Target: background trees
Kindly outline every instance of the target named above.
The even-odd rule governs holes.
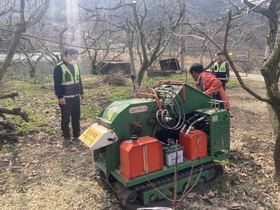
[[[134,85],[134,89],[138,89],[140,87],[142,79],[148,69],[152,72],[152,67],[155,61],[161,56],[168,45],[172,37],[172,32],[176,31],[179,28],[184,8],[184,4],[180,0],[172,1],[156,1],[145,0],[140,2],[127,3],[121,2],[111,7],[107,6],[103,6],[96,4],[95,10],[89,9],[82,5],[79,6],[87,13],[83,18],[85,22],[91,20],[97,22],[96,25],[103,29],[102,37],[107,31],[107,36],[112,40],[114,39],[114,46],[120,48],[121,45],[128,49],[129,60],[131,68],[131,77]],[[137,69],[135,60],[139,62],[138,69]],[[111,33],[108,34],[108,28],[111,28]],[[97,44],[97,41],[93,42],[93,46]],[[108,27],[106,30],[104,26]],[[97,56],[95,52],[95,59]]]
[[[206,31],[203,24],[196,25],[191,23],[192,28],[205,36],[219,49],[223,51],[232,69],[236,75],[241,86],[249,93],[259,100],[267,103],[271,106],[273,113],[272,122],[274,117],[277,119],[277,125],[275,129],[276,140],[275,145],[274,155],[275,171],[276,169],[275,177],[278,184],[280,184],[280,134],[279,130],[280,120],[280,94],[278,84],[280,73],[279,69],[280,55],[280,40],[279,17],[280,2],[276,0],[257,2],[257,4],[244,0],[244,4],[249,8],[239,6],[231,1],[228,2],[235,7],[232,9],[228,9],[225,11],[226,15],[221,17],[217,23],[220,23],[223,36],[223,42],[221,45],[216,41],[215,36]],[[237,37],[243,37],[244,33],[243,28],[252,25],[243,18],[252,12],[256,12],[264,16],[268,19],[268,33],[266,45],[266,52],[264,61],[261,70],[261,74],[263,75],[267,92],[267,97],[260,96],[257,91],[251,90],[248,86],[244,84],[238,72],[237,67],[233,59],[229,56],[230,48],[234,43]],[[219,33],[214,34],[219,36]],[[215,24],[215,21],[211,22]]]
[[[274,153],[274,159],[276,174],[275,172],[276,181],[280,186],[280,152],[279,154],[280,146],[280,131],[279,127],[280,123],[280,94],[278,84],[280,73],[279,67],[280,59],[280,39],[279,18],[280,2],[276,0],[271,0],[268,7],[257,7],[253,4],[246,0],[243,1],[248,7],[254,11],[263,15],[268,18],[269,26],[267,41],[267,52],[263,66],[261,72],[264,78],[267,91],[267,98],[260,98],[260,100],[267,102],[272,108],[278,122],[275,131],[276,139]]]
[[[131,74],[135,87],[140,86],[143,75],[148,71],[152,73],[161,57],[177,57],[185,44],[185,55],[198,57],[201,62],[207,63],[209,59],[213,59],[218,50],[216,46],[207,40],[201,30],[221,46],[223,42],[223,32],[226,23],[225,10],[232,7],[233,3],[227,4],[223,1],[218,2],[214,1],[196,0],[185,1],[181,0],[171,1],[147,0],[134,2],[123,0],[91,1],[87,0],[79,1],[52,1],[43,18],[21,35],[27,39],[21,39],[22,46],[29,55],[33,53],[32,63],[33,67],[28,64],[26,58],[24,63],[29,66],[28,72],[34,67],[38,70],[42,61],[47,62],[49,69],[45,72],[50,73],[54,66],[63,56],[63,52],[66,47],[77,47],[84,58],[82,63],[86,65],[85,69],[90,69],[96,73],[102,67],[99,63],[117,61],[129,62],[131,67]],[[232,59],[242,69],[252,69],[252,63],[260,66],[266,41],[266,19],[256,13],[250,13],[240,20],[238,24],[241,28],[231,31],[229,43],[229,52],[233,52]],[[7,53],[12,40],[15,24],[19,19],[16,14],[16,1],[7,0],[1,2],[1,20],[0,24],[2,37],[2,52]],[[30,20],[34,17],[35,12],[42,0],[33,5],[29,5],[31,1],[27,1],[25,9],[26,17],[30,14]],[[247,9],[237,0],[234,7],[237,14]],[[43,53],[40,62],[35,61]]]
[[[4,6],[4,11],[0,14],[7,14],[7,11],[11,11],[4,24],[10,29],[13,30],[13,36],[5,59],[0,68],[0,79],[1,81],[10,64],[17,49],[20,42],[22,33],[26,32],[27,28],[28,28],[38,23],[44,16],[49,6],[50,0],[46,0],[36,1],[36,3],[29,1],[21,0],[19,4],[18,1],[0,1]],[[29,9],[27,13],[26,11],[27,7]],[[9,9],[7,10],[7,8],[11,8]]]

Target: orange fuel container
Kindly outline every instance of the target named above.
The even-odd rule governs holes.
[[[158,170],[163,169],[163,162],[162,145],[157,139],[147,136],[141,137],[136,140],[128,140],[123,142],[120,146],[120,162],[121,176],[126,180],[130,180],[135,177],[152,172]]]
[[[184,148],[183,151],[183,157],[187,159],[188,160],[194,160],[203,157],[207,156],[207,134],[199,130],[194,130],[189,132],[187,136],[186,134],[186,130],[185,130],[179,134],[179,144]]]

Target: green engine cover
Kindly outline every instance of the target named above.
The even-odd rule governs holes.
[[[121,140],[125,140],[130,139],[131,135],[132,135],[131,130],[132,122],[141,122],[142,126],[142,132],[139,136],[152,136],[153,127],[149,123],[149,119],[154,117],[157,110],[158,110],[156,102],[152,100],[146,99],[134,98],[136,99],[131,99],[116,101],[104,109],[99,116],[99,119],[108,125],[106,127],[110,126]]]

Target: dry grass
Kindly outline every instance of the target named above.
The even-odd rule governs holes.
[[[107,198],[107,192],[99,186],[98,182],[88,181],[70,180],[63,183],[62,182],[58,183],[57,182],[51,183],[41,182],[40,184],[36,183],[31,185],[23,192],[14,192],[6,193],[1,196],[1,210],[22,209],[28,209],[32,210],[45,209],[81,209],[79,210],[88,209],[102,209],[108,205]]]

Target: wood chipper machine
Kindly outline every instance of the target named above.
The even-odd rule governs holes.
[[[218,104],[223,102],[218,101],[190,86],[179,81],[161,81],[152,89],[152,93],[138,93],[135,98],[117,101],[113,102],[98,115],[96,123],[92,125],[79,137],[94,153],[94,159],[96,166],[100,171],[103,179],[116,193],[123,205],[132,209],[136,206],[148,206],[163,201],[166,197],[173,198],[175,193],[180,195],[187,187],[206,184],[223,174],[223,167],[217,161],[228,159],[230,154],[230,113],[226,110],[220,109]]]

